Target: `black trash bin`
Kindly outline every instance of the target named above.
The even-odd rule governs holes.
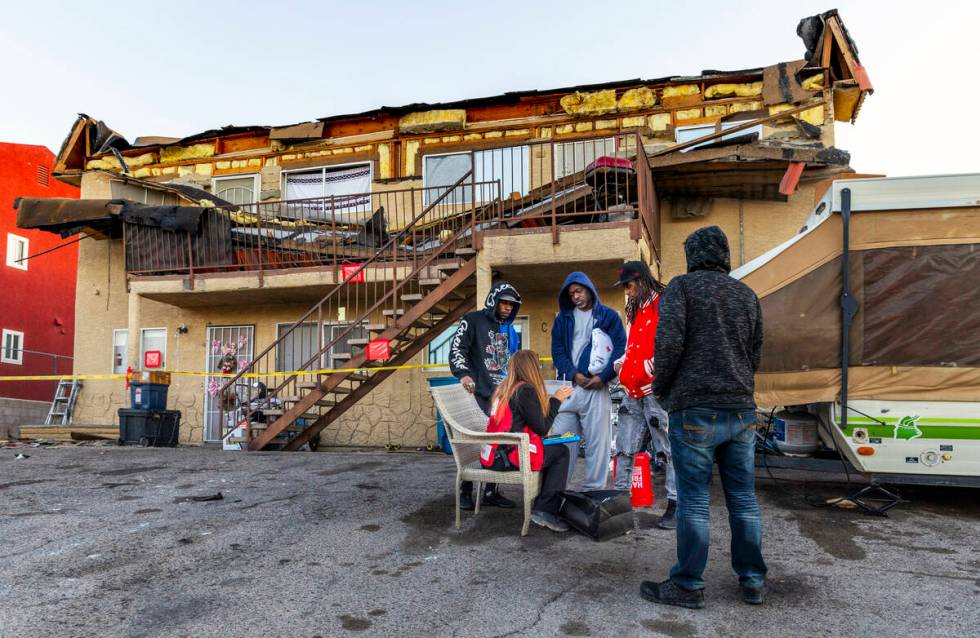
[[[122,408],[118,410],[120,435],[118,441],[120,445],[137,444],[146,447],[176,447],[179,437],[179,427],[181,412],[173,410],[152,410],[130,409]]]

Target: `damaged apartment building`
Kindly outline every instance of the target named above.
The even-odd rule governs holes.
[[[76,300],[75,373],[102,374],[153,368],[196,374],[174,374],[167,407],[182,411],[181,443],[221,442],[255,450],[275,446],[296,450],[305,444],[417,446],[435,442],[435,424],[426,381],[444,375],[449,335],[462,314],[481,305],[494,280],[506,277],[525,297],[517,324],[523,346],[548,356],[558,288],[569,270],[584,270],[611,307],[622,307],[622,291],[610,287],[623,260],[643,259],[665,280],[685,270],[682,241],[694,228],[715,223],[731,238],[733,267],[744,263],[794,235],[832,179],[853,175],[847,153],[834,147],[834,122],[854,120],[872,88],[841,17],[834,11],[800,21],[804,57],[755,69],[520,92],[448,103],[386,107],[286,126],[230,126],[180,138],[123,136],[85,114],[76,120],[57,158],[56,178],[81,187],[81,200],[20,199],[18,225],[81,236]],[[121,378],[86,380],[73,413],[75,424],[112,424],[129,397]]]

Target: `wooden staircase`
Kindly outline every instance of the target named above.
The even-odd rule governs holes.
[[[317,303],[223,387],[222,392],[236,392],[237,406],[221,414],[227,430],[247,423],[245,443],[248,450],[260,450],[274,444],[286,450],[296,450],[318,439],[318,434],[396,371],[397,367],[408,364],[427,345],[476,306],[476,254],[471,241],[480,221],[476,210],[435,221],[425,219],[431,210],[455,189],[449,188]],[[386,340],[391,352],[386,360],[368,360],[368,345],[374,340]],[[323,325],[340,316],[346,319],[330,338],[325,337]],[[257,381],[265,385],[265,397],[261,396]]]

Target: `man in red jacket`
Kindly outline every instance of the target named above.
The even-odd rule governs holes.
[[[625,287],[628,297],[626,308],[627,320],[630,325],[625,354],[622,359],[616,362],[620,381],[627,393],[620,407],[616,440],[617,463],[614,487],[620,490],[629,490],[635,455],[640,451],[645,433],[649,431],[656,450],[665,457],[666,465],[665,487],[668,499],[666,509],[658,524],[661,529],[675,529],[676,499],[675,478],[667,432],[668,416],[653,394],[652,388],[655,344],[660,298],[664,286],[653,277],[647,265],[640,261],[628,261],[621,267],[616,285]]]

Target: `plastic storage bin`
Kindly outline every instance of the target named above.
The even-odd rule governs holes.
[[[180,411],[127,409],[123,408],[118,410],[120,435],[118,441],[120,445],[136,444],[146,447],[176,447],[179,437]]]
[[[132,383],[130,387],[131,404],[131,408],[135,410],[166,410],[169,385],[153,383]]]

